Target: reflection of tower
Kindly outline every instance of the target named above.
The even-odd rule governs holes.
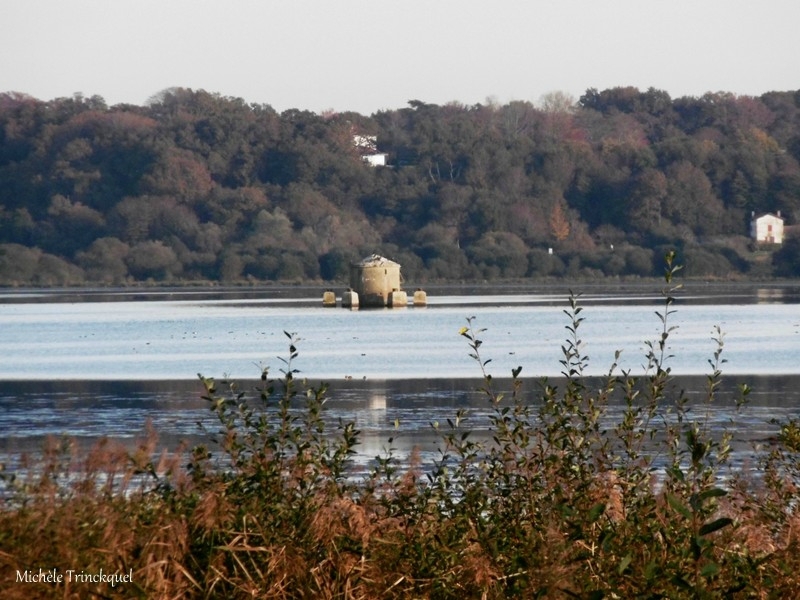
[[[759,288],[756,291],[757,304],[772,303],[779,303],[783,302],[784,292],[782,289]]]
[[[368,402],[368,408],[374,411],[380,410],[385,412],[386,408],[386,395],[384,391],[376,391],[371,393]]]
[[[367,394],[365,409],[359,412],[358,418],[361,431],[360,441],[358,449],[359,453],[371,458],[383,454],[387,447],[387,439],[392,435],[386,433],[390,427],[386,421],[387,398],[385,388],[365,390]]]
[[[380,430],[385,428],[387,402],[385,389],[370,391],[367,400],[366,409],[364,417],[365,423],[369,428],[375,428]]]

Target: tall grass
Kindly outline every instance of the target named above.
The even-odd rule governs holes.
[[[565,310],[567,337],[561,349],[563,380],[523,380],[519,366],[501,386],[491,376],[476,322],[471,317],[460,331],[483,378],[481,391],[490,410],[487,423],[461,409],[437,429],[441,442],[436,460],[424,464],[417,454],[401,461],[392,448],[391,437],[365,473],[353,463],[360,434],[352,422],[340,422],[336,431],[327,430],[322,416],[329,390],[296,379],[297,338],[288,333],[289,354],[277,379],[265,370],[256,389],[242,389],[235,383],[201,377],[209,407],[218,416],[207,447],[157,455],[154,435],[145,436],[134,453],[104,442],[86,454],[60,442],[48,446],[35,470],[3,474],[7,491],[0,517],[0,595],[4,598],[252,598],[800,598],[800,559],[797,485],[800,480],[800,422],[776,423],[775,443],[753,452],[756,470],[738,471],[730,462],[737,423],[721,431],[710,428],[709,410],[718,398],[724,360],[724,335],[717,330],[703,402],[691,404],[671,376],[668,351],[678,268],[668,254],[660,336],[648,345],[644,373],[635,375],[612,365],[600,384],[584,375],[588,362],[581,337],[583,309],[574,295]],[[18,571],[41,569],[132,573],[131,584],[16,582]],[[742,385],[738,410],[746,411],[748,388]],[[490,437],[476,440],[472,431],[489,427]],[[612,419],[611,404],[625,407]]]

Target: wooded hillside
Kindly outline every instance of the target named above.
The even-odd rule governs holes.
[[[776,252],[754,247],[748,237],[751,213],[780,211],[789,227],[800,219],[800,92],[771,92],[757,98],[720,93],[674,99],[657,89],[616,88],[602,91],[590,89],[576,102],[555,92],[536,105],[526,102],[467,106],[458,104],[434,105],[414,100],[405,108],[365,116],[354,113],[320,114],[294,109],[279,114],[270,107],[201,91],[169,89],[142,106],[107,106],[101,97],[75,97],[44,102],[18,93],[0,94],[0,285],[125,284],[148,280],[162,282],[276,280],[345,282],[348,262],[376,252],[402,263],[405,278],[416,281],[439,279],[463,280],[555,276],[647,276],[660,273],[664,249],[676,248],[689,276],[800,276],[800,241],[792,237]],[[373,166],[364,160],[364,153],[385,154],[386,166]]]

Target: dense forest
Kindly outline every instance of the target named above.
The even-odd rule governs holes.
[[[412,99],[405,108],[372,114],[282,111],[213,93],[177,88],[162,91],[143,106],[107,105],[100,96],[63,98],[45,102],[19,93],[0,94],[0,285],[125,285],[143,281],[166,283],[292,281],[346,282],[348,262],[376,252],[402,263],[406,281],[491,280],[531,277],[640,277],[659,274],[665,249],[675,248],[688,276],[723,278],[800,276],[800,239],[791,236],[780,248],[755,247],[748,237],[751,214],[780,211],[789,227],[800,220],[800,92],[771,92],[755,98],[723,93],[673,99],[662,90],[624,87],[601,91],[590,89],[578,100],[554,92],[535,105],[528,102],[435,105]]]

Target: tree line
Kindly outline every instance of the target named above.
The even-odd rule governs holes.
[[[666,248],[676,248],[688,275],[711,277],[800,276],[800,241],[791,238],[776,252],[754,246],[748,236],[751,213],[779,212],[791,226],[800,213],[800,91],[772,92],[756,97],[719,93],[673,99],[662,90],[621,87],[601,91],[590,89],[576,101],[561,93],[551,93],[538,102],[435,105],[412,99],[407,107],[370,114],[276,110],[201,90],[174,88],[159,93],[143,105],[107,105],[100,96],[39,100],[20,93],[0,94],[0,285],[122,285],[140,282],[346,281],[349,262],[377,251],[401,263],[405,277],[416,281],[655,275]],[[364,153],[383,154],[386,166],[369,164]]]

